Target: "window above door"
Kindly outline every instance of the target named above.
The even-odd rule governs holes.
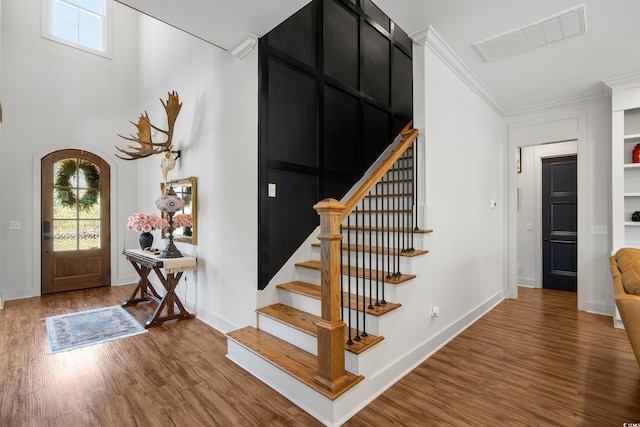
[[[92,53],[111,58],[111,22],[112,0],[42,0],[42,37]]]

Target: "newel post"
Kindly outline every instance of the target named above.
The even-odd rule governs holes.
[[[318,329],[318,370],[315,380],[327,388],[333,391],[341,387],[347,379],[345,368],[344,348],[345,342],[345,324],[341,319],[341,312],[340,278],[341,270],[340,259],[342,235],[340,231],[340,218],[345,209],[345,205],[334,199],[324,199],[314,206],[320,217],[320,234],[318,238],[321,243],[321,319],[316,325]]]

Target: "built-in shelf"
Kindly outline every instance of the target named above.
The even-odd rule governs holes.
[[[634,192],[632,193],[624,193],[624,197],[640,197],[640,192]]]
[[[625,169],[640,169],[640,163],[625,163],[624,166]]]
[[[640,222],[625,222],[624,224],[625,226],[634,227],[640,227]]]
[[[627,143],[640,143],[640,134],[631,134],[627,135],[624,135],[624,142]]]

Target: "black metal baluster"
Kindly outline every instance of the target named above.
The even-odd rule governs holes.
[[[344,314],[345,305],[343,289],[343,275],[340,275],[340,289],[341,311],[341,317],[344,322],[345,317]],[[342,267],[343,263],[343,257],[342,242],[341,240],[340,259],[340,264]],[[340,233],[342,236],[343,232],[343,226],[341,223],[340,228]]]
[[[356,205],[355,211],[355,228],[356,232],[355,237],[355,284],[356,308],[356,312],[355,314],[356,320],[355,331],[356,335],[354,338],[355,341],[359,341],[361,340],[359,332],[359,271],[359,257],[358,253],[359,249],[359,237],[360,233],[358,221],[358,208]],[[351,277],[351,270],[349,270],[349,274]],[[348,298],[351,300],[351,293]]]
[[[419,166],[418,153],[418,138],[415,138],[413,144],[413,149],[412,153],[413,157],[413,161],[415,168],[415,175],[416,179],[414,181],[414,214],[415,224],[414,228],[416,231],[419,230],[418,225],[418,217],[417,213],[418,195]]]
[[[417,230],[417,227],[415,227],[417,216],[415,211],[416,209],[416,200],[415,196],[416,186],[416,170],[417,166],[415,156],[415,151],[416,141],[415,139],[411,146],[411,161],[412,165],[411,174],[411,192],[410,199],[411,219],[410,223],[411,229],[411,237],[410,248],[411,252],[415,251],[414,240],[415,230]]]
[[[394,216],[396,248],[395,247],[394,268],[394,277],[398,277],[400,275],[399,268],[399,257],[401,248],[400,240],[401,236],[400,229],[400,216],[399,207],[400,203],[398,198],[400,193],[401,185],[401,175],[400,170],[396,170],[394,173],[396,177],[395,181],[394,190],[395,193],[394,198],[394,211],[396,212]]]
[[[347,270],[350,271],[351,263],[350,240],[351,242],[351,227],[350,225],[351,221],[350,216],[347,216],[347,231],[348,229],[347,238],[347,246],[348,250],[347,255]],[[348,298],[347,305],[348,306],[347,315],[348,322],[347,323],[348,337],[347,344],[352,345],[353,343],[351,331],[351,298]],[[349,296],[351,293],[351,275],[347,273],[347,292]],[[340,268],[342,271],[342,264]],[[343,273],[341,270],[341,276]]]
[[[373,189],[369,193],[369,217],[368,221],[369,229],[369,237],[368,241],[369,251],[369,268],[370,272],[369,283],[369,300],[368,309],[373,309],[372,298],[373,300],[373,294],[372,290],[373,282],[373,265],[372,258],[374,249],[373,244],[372,237],[373,221],[372,212],[377,216],[377,210],[374,210],[372,206]],[[376,199],[376,206],[377,204],[377,197]],[[376,275],[377,277],[377,270]]]
[[[400,226],[402,231],[402,236],[400,240],[402,241],[402,248],[400,251],[402,254],[406,252],[407,246],[407,234],[405,229],[406,221],[406,216],[405,209],[407,202],[406,194],[407,186],[407,168],[406,161],[407,157],[407,152],[405,151],[400,158],[400,162],[402,165],[401,173],[402,177],[402,184],[399,186],[403,189],[400,192],[400,198],[401,222]],[[397,265],[400,265],[399,261]]]
[[[380,272],[379,266],[380,262],[380,257],[385,255],[382,251],[384,244],[380,245],[379,241],[379,237],[381,232],[379,225],[380,221],[379,220],[382,214],[378,208],[379,207],[378,203],[380,196],[379,187],[375,185],[376,195],[375,207],[377,213],[375,219],[375,229],[376,227],[375,238],[376,248],[380,248],[376,252],[376,301],[375,306],[380,306],[379,297],[379,290],[380,282],[379,278]]]
[[[363,258],[362,263],[363,267],[362,290],[362,333],[359,335],[362,337],[367,337],[368,335],[366,331],[366,295],[365,291],[366,287],[365,273],[366,269],[366,251],[365,238],[366,234],[365,225],[365,203],[363,198],[362,205],[362,209],[361,213],[362,217],[362,256]],[[369,273],[369,282],[371,285],[371,273]],[[369,216],[371,209],[369,205]],[[369,262],[369,272],[371,267]],[[358,305],[360,300],[358,297]],[[370,227],[370,221],[368,225]]]
[[[382,248],[386,247],[385,244],[385,200],[386,196],[385,181],[384,175],[381,180],[382,200],[381,199],[382,209],[381,222],[382,222],[380,231],[382,240]],[[385,304],[384,296],[385,284],[385,273],[384,252],[381,258],[382,259],[381,280],[381,289],[382,297],[380,303]],[[387,246],[388,244],[388,238],[387,240]],[[387,255],[389,252],[387,249]]]

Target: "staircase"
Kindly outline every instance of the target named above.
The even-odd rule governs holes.
[[[326,425],[340,425],[383,390],[376,389],[373,379],[383,367],[379,366],[385,334],[393,333],[395,316],[401,316],[402,301],[397,300],[397,288],[415,282],[415,275],[410,274],[413,260],[429,252],[413,248],[431,230],[417,230],[414,218],[414,175],[413,144],[418,132],[406,128],[400,136],[401,141],[388,158],[351,197],[345,206],[334,200],[321,201],[316,207],[321,216],[320,242],[312,244],[314,259],[296,263],[297,280],[276,285],[279,302],[257,309],[257,329],[250,326],[228,333],[228,357],[279,392]]]

